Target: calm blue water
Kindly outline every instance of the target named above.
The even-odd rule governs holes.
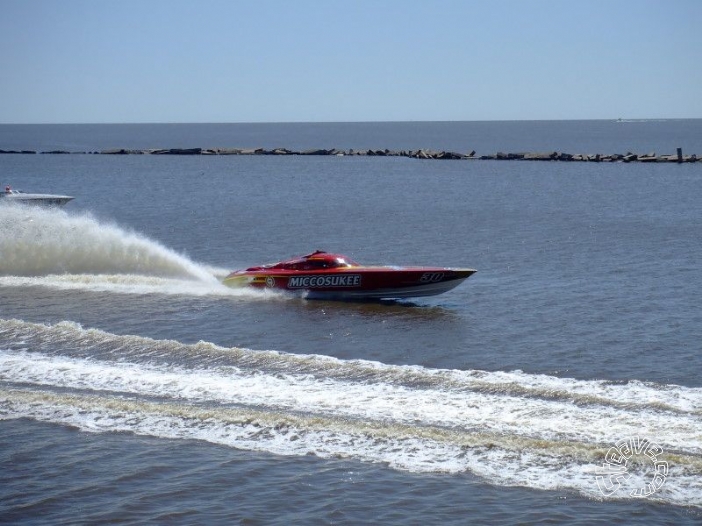
[[[27,190],[70,194],[77,198],[60,211],[3,207],[0,216],[0,521],[28,523],[126,522],[203,523],[455,523],[699,523],[702,518],[702,373],[701,243],[702,165],[422,161],[404,158],[312,157],[192,157],[61,155],[1,155],[0,183]],[[485,153],[532,150],[603,153],[701,151],[702,120],[628,123],[594,122],[221,125],[0,126],[0,149],[91,151],[117,147],[431,148]],[[344,253],[360,262],[475,267],[479,272],[451,293],[410,303],[360,304],[309,301],[221,287],[216,279],[232,269],[273,261],[319,248]],[[597,483],[608,449],[637,437],[661,448],[655,460],[668,463],[664,482],[644,498],[628,494],[654,482],[655,466],[649,455],[632,455],[619,488],[605,496]]]

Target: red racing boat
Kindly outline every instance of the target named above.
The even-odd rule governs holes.
[[[226,286],[237,287],[246,286],[284,291],[301,295],[311,299],[364,300],[397,299],[437,295],[452,289],[476,272],[476,269],[432,267],[363,266],[342,255],[329,253],[319,250],[310,254],[273,264],[253,267],[233,272],[222,281]]]

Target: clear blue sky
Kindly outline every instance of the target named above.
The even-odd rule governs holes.
[[[0,0],[0,123],[397,121],[640,118],[702,118],[702,0],[221,0]]]

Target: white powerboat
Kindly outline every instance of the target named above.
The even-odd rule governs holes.
[[[6,186],[4,192],[0,192],[0,202],[26,204],[45,206],[63,206],[75,197],[70,196],[47,194],[28,193],[18,190],[13,190],[10,186]]]

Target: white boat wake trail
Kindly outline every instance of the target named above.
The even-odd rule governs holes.
[[[220,280],[229,270],[200,265],[187,258],[138,233],[128,231],[118,226],[99,221],[89,214],[71,215],[63,210],[18,206],[2,206],[0,210],[0,232],[8,234],[0,236],[0,286],[20,287],[39,286],[63,290],[105,291],[132,294],[212,295],[258,297],[263,295],[250,290],[235,290],[222,285]]]
[[[677,505],[702,506],[702,389],[631,381],[626,383],[579,380],[521,373],[426,369],[419,366],[396,366],[361,360],[341,360],[325,356],[225,348],[204,342],[190,346],[175,341],[116,335],[66,322],[50,325],[0,319],[0,419],[30,418],[96,432],[122,431],[164,438],[196,439],[237,448],[283,455],[307,455],[385,463],[392,468],[416,472],[471,473],[491,483],[552,490],[569,489],[594,498],[626,498],[655,480],[657,465],[666,464],[665,478],[647,498]],[[616,443],[644,439],[658,447],[654,460],[643,451],[630,457],[620,490],[604,494],[598,482],[607,453]]]

